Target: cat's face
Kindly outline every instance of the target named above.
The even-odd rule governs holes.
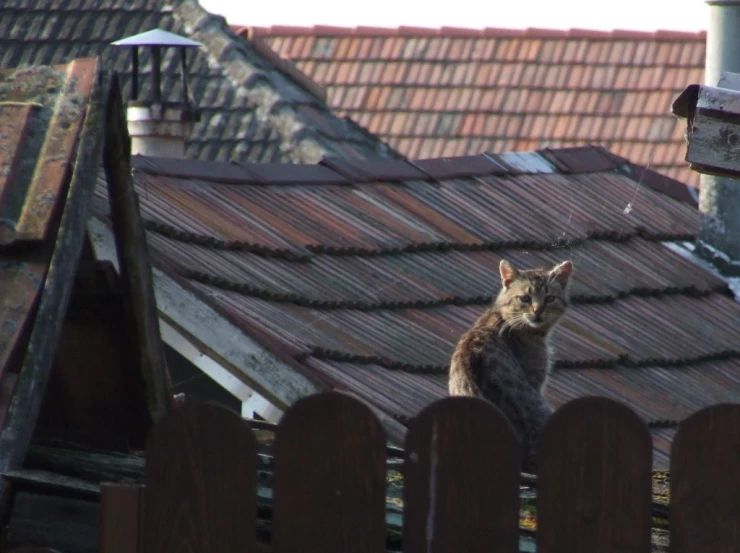
[[[573,268],[571,261],[566,261],[550,269],[519,270],[508,261],[502,260],[500,264],[502,287],[496,302],[508,327],[514,329],[528,328],[545,331],[553,327],[566,310],[568,302],[568,284]]]

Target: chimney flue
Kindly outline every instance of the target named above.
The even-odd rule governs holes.
[[[702,213],[698,249],[704,255],[713,259],[728,273],[740,272],[740,182],[734,179],[702,174],[701,179],[699,207]],[[723,72],[740,73],[740,0],[708,0],[709,16],[706,44],[705,75],[705,84],[716,87]]]
[[[188,94],[187,69],[187,49],[202,46],[197,42],[159,29],[156,29],[117,41],[111,44],[120,47],[128,47],[132,49],[132,75],[130,97],[127,107],[128,130],[131,137],[131,154],[181,158],[185,157],[185,141],[189,134],[192,123],[199,120],[199,110],[190,100]],[[162,101],[162,49],[172,47],[180,49],[182,97],[180,101]],[[151,72],[150,92],[146,100],[140,99],[141,79],[139,71],[139,53],[142,48],[151,48]]]

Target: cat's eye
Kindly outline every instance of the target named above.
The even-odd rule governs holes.
[[[519,296],[519,300],[523,303],[527,304],[531,302],[531,296],[527,295],[522,295],[524,296]]]
[[[544,298],[544,302],[546,303],[550,303],[554,301],[555,300],[555,296],[549,295]]]

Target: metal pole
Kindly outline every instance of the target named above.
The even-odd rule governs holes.
[[[699,237],[700,241],[722,252],[733,260],[740,262],[740,180],[705,175],[701,175],[700,201],[701,221]],[[725,71],[740,73],[740,0],[706,0],[709,7],[709,16],[706,47],[705,74],[705,85],[717,86],[721,73]],[[740,275],[740,265],[738,265],[738,275]]]
[[[159,46],[152,46],[152,102],[157,104],[161,103],[161,50]]]
[[[138,47],[134,46],[133,48],[132,71],[133,71],[132,76],[131,101],[136,101],[138,97],[138,68],[139,64]]]

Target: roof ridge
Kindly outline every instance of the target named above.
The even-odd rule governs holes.
[[[307,36],[330,37],[358,36],[367,37],[454,37],[465,38],[496,37],[507,38],[512,37],[557,39],[577,39],[664,40],[705,40],[707,31],[687,31],[667,30],[643,31],[619,29],[602,30],[578,28],[562,29],[536,28],[504,28],[488,27],[484,28],[438,27],[414,27],[410,26],[384,27],[357,26],[350,27],[318,25],[312,26],[256,26],[230,25],[235,33],[251,37],[272,36]]]
[[[299,82],[294,75],[275,65],[275,61],[253,44],[235,35],[222,16],[209,13],[195,0],[177,0],[173,6],[173,15],[193,37],[203,44],[208,57],[215,62],[230,79],[245,92],[245,96],[257,106],[257,111],[270,122],[271,126],[281,138],[281,145],[287,151],[295,152],[294,161],[301,161],[329,156],[344,158],[356,156],[355,152],[349,153],[344,132],[332,133],[333,129],[322,129],[320,123],[311,117],[311,110],[319,111],[321,116],[334,120],[349,133],[353,131],[344,120],[336,116],[324,102],[320,101],[304,82]],[[355,133],[357,138],[378,157],[392,157],[393,153],[384,142],[374,135]]]
[[[226,182],[234,184],[347,184],[377,181],[400,182],[411,180],[442,180],[454,178],[544,173],[580,174],[614,171],[674,200],[697,207],[697,201],[686,184],[661,174],[647,167],[639,166],[597,144],[573,147],[549,148],[518,152],[488,153],[417,160],[387,158],[383,159],[371,158],[334,161],[330,157],[318,164],[301,164],[299,169],[295,164],[290,167],[307,180],[286,180],[283,171],[278,180],[274,170],[287,165],[283,163],[240,164],[238,169],[232,164],[227,164],[228,169],[208,176],[214,182]],[[223,164],[224,162],[197,160],[178,160],[137,155],[133,162],[135,168],[149,173],[175,175],[185,178],[199,178],[209,164]],[[389,157],[395,152],[389,149]],[[254,173],[259,173],[260,179]]]

